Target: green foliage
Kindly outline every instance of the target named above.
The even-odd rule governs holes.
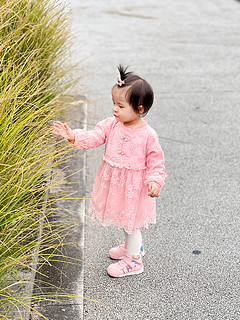
[[[0,313],[1,318],[10,305],[24,304],[20,297],[16,298],[9,288],[9,273],[15,281],[22,281],[16,277],[19,269],[31,270],[33,256],[39,254],[39,244],[42,243],[41,250],[47,247],[54,246],[57,242],[53,240],[59,237],[62,229],[59,225],[54,227],[45,215],[51,213],[51,202],[57,201],[46,197],[52,182],[52,167],[57,165],[66,154],[66,148],[61,147],[55,148],[55,138],[50,134],[51,128],[51,122],[61,109],[60,97],[69,86],[66,80],[66,76],[70,70],[70,66],[66,66],[64,62],[66,56],[69,34],[69,29],[67,15],[63,7],[53,0],[12,0],[6,1],[0,0],[0,81],[1,85],[0,102],[0,293],[3,309]],[[41,238],[39,237],[40,225],[43,231]],[[45,261],[48,257],[41,251]]]

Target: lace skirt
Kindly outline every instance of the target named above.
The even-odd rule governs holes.
[[[152,223],[156,223],[156,209],[155,198],[152,198],[147,195],[147,186],[144,184],[145,170],[133,170],[112,166],[108,163],[102,160],[97,173],[94,184],[91,202],[90,203],[89,212],[92,213],[92,218],[100,221],[105,226],[112,225],[120,229],[124,229],[127,233],[131,234],[135,230],[139,229],[143,227],[148,228],[148,225]]]

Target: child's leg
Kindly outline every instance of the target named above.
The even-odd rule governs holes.
[[[142,238],[141,231],[139,230],[135,230],[137,231],[133,231],[132,234],[127,234],[125,233],[126,238],[127,242],[127,254],[130,256],[135,256],[139,255],[142,244]]]
[[[140,251],[142,244],[142,236],[140,230],[136,230],[131,234],[127,234],[127,252],[123,259],[116,263],[114,263],[108,266],[107,271],[110,276],[115,277],[123,277],[129,275],[139,274],[143,272],[144,270],[143,264],[142,261],[142,255]]]
[[[144,253],[142,245],[142,238],[140,230],[135,230],[132,234],[128,234],[124,229],[125,240],[126,241],[117,247],[112,248],[109,250],[109,254],[112,259],[122,259],[126,254],[126,253],[131,256],[139,255],[139,252],[142,257],[143,257],[145,253]]]
[[[123,228],[125,239],[125,243],[127,244],[128,235],[129,235]]]

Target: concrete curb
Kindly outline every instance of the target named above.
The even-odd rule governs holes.
[[[58,202],[57,207],[60,211],[55,218],[61,220],[61,212],[68,215],[70,226],[72,222],[75,226],[67,236],[66,242],[70,245],[63,246],[60,251],[67,257],[59,259],[64,261],[54,261],[51,265],[47,264],[41,269],[43,273],[48,276],[47,282],[54,285],[75,297],[66,297],[61,300],[57,298],[50,301],[40,301],[32,305],[32,308],[36,310],[47,318],[51,319],[83,319],[83,298],[83,283],[84,267],[83,262],[76,265],[68,264],[68,261],[72,262],[71,257],[80,261],[84,261],[84,231],[85,209],[85,178],[86,154],[79,150],[72,149],[70,153],[72,152],[74,156],[71,160],[58,169],[60,177],[69,176],[65,182],[74,190],[78,190],[76,198],[82,197],[82,200],[62,200]],[[69,105],[71,112],[64,116],[64,120],[73,128],[79,128],[86,129],[87,100],[85,96],[78,95],[71,98]],[[32,311],[35,316],[23,320],[36,319],[44,319]],[[41,276],[37,273],[35,281],[41,281]],[[53,194],[56,190],[52,189],[49,194]],[[38,290],[37,285],[33,290]],[[73,172],[77,172],[76,174],[72,175]],[[45,290],[44,286],[41,290]],[[76,116],[75,119],[72,115]],[[65,188],[63,184],[63,190]]]
[[[38,242],[38,246],[33,250],[33,254],[32,261],[30,265],[32,269],[31,270],[31,271],[26,272],[22,271],[18,272],[18,276],[23,280],[19,283],[12,287],[12,290],[17,291],[19,296],[24,296],[29,297],[29,304],[28,302],[29,307],[18,306],[18,307],[11,311],[8,315],[10,319],[14,318],[12,319],[19,318],[23,320],[29,320],[31,316],[31,303],[35,280],[36,272],[38,264],[38,254],[40,246],[40,242],[42,234],[42,230],[43,220],[42,218],[40,221],[39,229]],[[45,211],[46,205],[46,204],[49,192],[47,192],[44,199],[44,203],[43,207]]]

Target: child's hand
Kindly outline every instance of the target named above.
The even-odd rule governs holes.
[[[64,138],[73,141],[75,140],[74,132],[72,130],[66,123],[62,123],[58,121],[59,122],[54,123],[54,130],[52,132],[53,134],[62,136]]]
[[[153,183],[150,183],[148,186],[148,196],[153,197],[159,197],[160,195],[160,188],[157,184]]]

